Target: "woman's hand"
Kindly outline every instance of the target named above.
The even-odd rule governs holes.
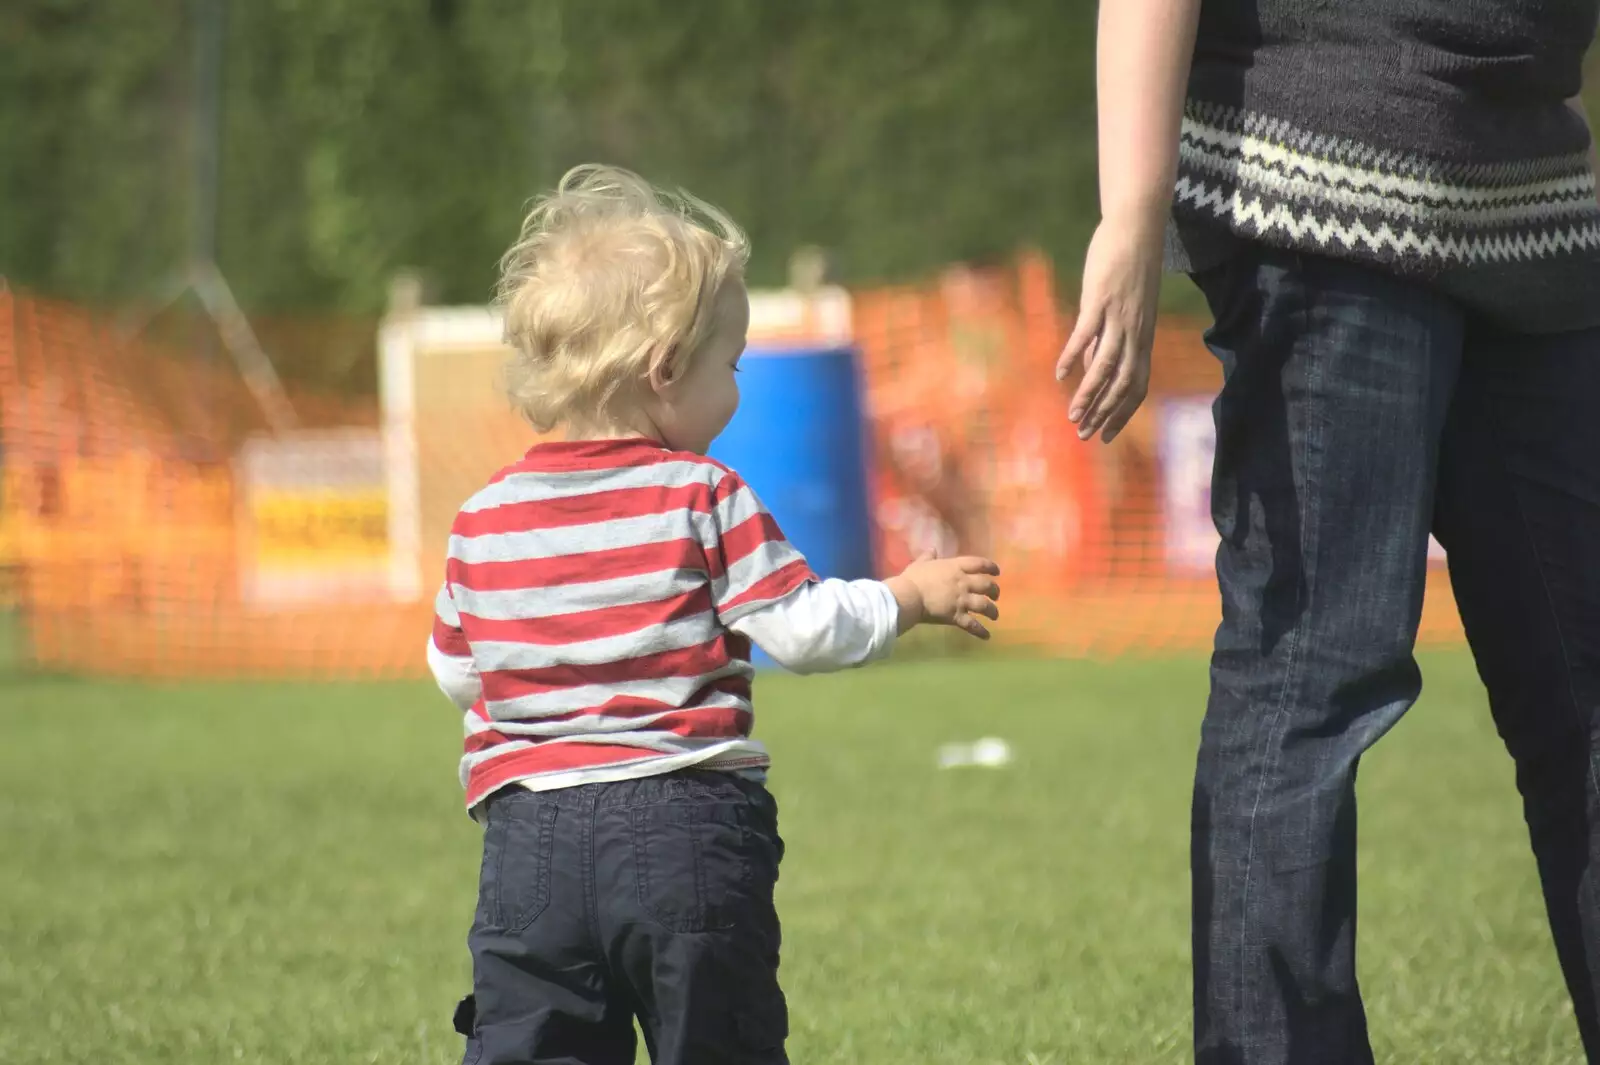
[[[1176,180],[1179,131],[1201,0],[1102,0],[1099,9],[1097,48],[1097,97],[1101,222],[1090,245],[1085,262],[1078,321],[1056,367],[1057,380],[1063,380],[1081,365],[1085,376],[1068,409],[1082,440],[1101,432],[1108,443],[1119,434],[1146,397],[1161,275],[1164,232]]]
[[[1101,432],[1106,443],[1112,442],[1143,403],[1148,391],[1151,355],[1161,280],[1163,216],[1154,219],[1102,220],[1095,233],[1086,256],[1078,320],[1056,366],[1056,378],[1063,381],[1081,366],[1085,373],[1069,407],[1069,419],[1079,426],[1079,437],[1086,440]]]

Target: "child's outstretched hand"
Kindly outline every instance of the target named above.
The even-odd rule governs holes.
[[[992,560],[974,556],[941,560],[929,555],[912,562],[901,575],[889,579],[886,583],[899,604],[899,633],[904,633],[919,623],[954,625],[981,639],[989,639],[990,632],[978,618],[998,619],[999,568]]]

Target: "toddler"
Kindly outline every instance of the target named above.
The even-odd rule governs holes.
[[[474,990],[458,1007],[455,1026],[467,1037],[466,1065],[537,1063],[633,1065],[636,1017],[657,1065],[769,1065],[786,1061],[787,1012],[778,977],[780,932],[773,894],[783,847],[765,777],[769,755],[752,734],[752,642],[794,672],[841,670],[887,656],[898,635],[921,623],[951,624],[986,639],[982,618],[997,618],[997,566],[982,558],[919,561],[888,582],[819,580],[737,473],[704,456],[739,404],[736,376],[748,325],[744,235],[723,213],[686,195],[665,195],[624,170],[578,167],[534,206],[504,262],[497,300],[514,353],[506,383],[521,412],[546,437],[465,503],[454,523],[428,658],[440,686],[464,712],[466,740],[460,771],[468,808],[485,829],[478,903],[470,935]]]

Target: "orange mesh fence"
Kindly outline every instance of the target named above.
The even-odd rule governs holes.
[[[875,475],[880,560],[891,569],[926,549],[983,551],[997,558],[1006,572],[1003,628],[1007,635],[1070,656],[1207,651],[1221,612],[1212,569],[1217,542],[1208,507],[1213,435],[1210,405],[1221,383],[1219,366],[1202,344],[1200,322],[1164,321],[1157,332],[1149,400],[1112,446],[1080,442],[1066,417],[1067,394],[1053,386],[1053,366],[1072,322],[1056,301],[1052,267],[1044,257],[1028,253],[1009,266],[979,270],[955,266],[933,285],[857,294],[853,326],[863,354],[870,415],[876,435]],[[1453,644],[1463,639],[1446,575],[1435,554],[1419,637],[1422,644]]]
[[[356,676],[412,673],[428,610],[419,605],[352,603],[313,610],[262,608],[244,595],[255,545],[240,503],[238,455],[265,426],[249,393],[231,372],[151,343],[124,341],[112,325],[67,304],[0,293],[0,570],[23,622],[24,656],[46,670],[147,676],[280,675]],[[296,397],[303,423],[375,432],[374,406]]]
[[[225,364],[149,340],[131,342],[98,317],[68,305],[0,291],[0,604],[22,618],[26,660],[43,669],[130,676],[419,677],[447,522],[461,499],[532,439],[498,397],[494,370],[502,355],[477,317],[446,321],[438,343],[451,359],[384,363],[385,414],[373,403],[292,396],[302,429],[272,440],[249,392]],[[1150,401],[1113,447],[1078,442],[1050,374],[1071,318],[1058,306],[1049,262],[1026,254],[1004,267],[954,267],[929,284],[852,293],[848,325],[861,352],[873,454],[869,456],[880,569],[890,573],[927,548],[992,553],[1006,569],[1005,638],[1072,655],[1197,652],[1208,648],[1220,609],[1210,567],[1217,539],[1209,524],[1210,404],[1220,377],[1194,322],[1165,322],[1158,334]],[[1441,567],[1430,582],[1421,636],[1424,643],[1457,643],[1462,635]]]

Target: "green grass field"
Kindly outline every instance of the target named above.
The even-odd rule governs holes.
[[[473,903],[477,830],[459,808],[454,773],[460,719],[428,685],[142,685],[0,678],[0,1061],[30,1065],[451,1063],[460,1053],[448,1017],[469,976],[463,939]],[[762,680],[758,698],[789,850],[780,890],[795,1061],[806,1063],[1150,1063],[1188,1060],[1187,801],[1205,666],[1198,662],[1097,665],[978,658],[909,664],[832,678]],[[1510,774],[1467,659],[1451,655],[1426,659],[1429,694],[1364,766],[1362,972],[1382,1062],[1576,1062],[1580,1051],[1546,931]],[[1009,769],[937,770],[939,743],[994,734],[1012,741],[1019,758]]]

